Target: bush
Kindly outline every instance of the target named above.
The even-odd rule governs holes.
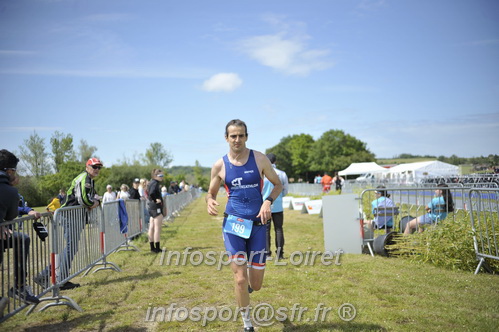
[[[422,233],[416,233],[410,236],[404,236],[398,233],[394,239],[394,244],[387,246],[392,256],[403,257],[412,261],[430,263],[436,266],[456,270],[475,271],[478,264],[474,248],[473,237],[474,234],[471,226],[470,217],[465,211],[458,211],[454,216],[450,216],[445,220],[437,225],[430,226]],[[499,271],[499,261],[491,259],[488,263],[494,273]],[[490,229],[499,229],[496,214],[495,225],[489,224]]]

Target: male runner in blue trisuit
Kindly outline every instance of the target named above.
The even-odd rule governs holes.
[[[226,140],[229,144],[229,153],[215,163],[211,171],[211,180],[206,199],[208,213],[214,216],[218,215],[218,208],[219,204],[216,199],[221,183],[225,186],[228,196],[228,200],[224,216],[223,228],[224,242],[227,251],[231,253],[231,268],[234,274],[236,300],[239,308],[249,308],[249,287],[257,292],[262,286],[265,268],[266,236],[266,223],[271,217],[271,205],[274,199],[278,197],[282,189],[282,185],[268,158],[260,152],[248,149],[246,143],[248,136],[246,124],[240,120],[232,120],[226,125],[225,134]],[[265,202],[262,197],[263,180],[264,176],[275,186]],[[245,331],[254,331],[248,309],[242,313]],[[247,264],[243,263],[247,260]]]

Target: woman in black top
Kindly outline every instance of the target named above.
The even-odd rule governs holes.
[[[163,201],[161,193],[161,186],[160,182],[163,181],[164,175],[161,169],[153,169],[151,176],[152,178],[147,187],[148,195],[148,202],[147,200],[149,214],[151,215],[150,219],[148,235],[150,244],[151,252],[157,253],[161,252],[160,245],[160,236],[162,224],[163,216]]]

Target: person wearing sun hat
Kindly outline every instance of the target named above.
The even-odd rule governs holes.
[[[98,158],[93,157],[88,160],[84,171],[74,178],[67,193],[67,199],[61,208],[73,206],[85,206],[90,210],[100,206],[100,199],[95,190],[94,185],[94,179],[98,176],[103,164]],[[69,276],[72,261],[78,249],[78,243],[83,229],[81,223],[76,223],[69,218],[62,218],[61,221],[64,232],[65,247],[60,253],[60,257],[59,264],[61,272],[61,281]],[[50,278],[49,266],[43,272],[33,278],[35,282],[45,288],[49,288],[49,276]],[[62,290],[68,290],[81,286],[78,284],[68,281],[59,287]]]

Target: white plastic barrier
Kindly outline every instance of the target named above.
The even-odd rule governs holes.
[[[320,214],[322,210],[323,201],[322,200],[316,200],[306,201],[303,206],[302,209],[302,213],[315,214]]]
[[[307,197],[303,198],[297,198],[293,197],[291,201],[291,205],[293,210],[297,210],[301,211],[304,204],[306,202],[310,201],[310,198]]]
[[[291,196],[286,196],[282,198],[283,205],[283,209],[288,209],[292,208],[291,204],[292,198]]]

